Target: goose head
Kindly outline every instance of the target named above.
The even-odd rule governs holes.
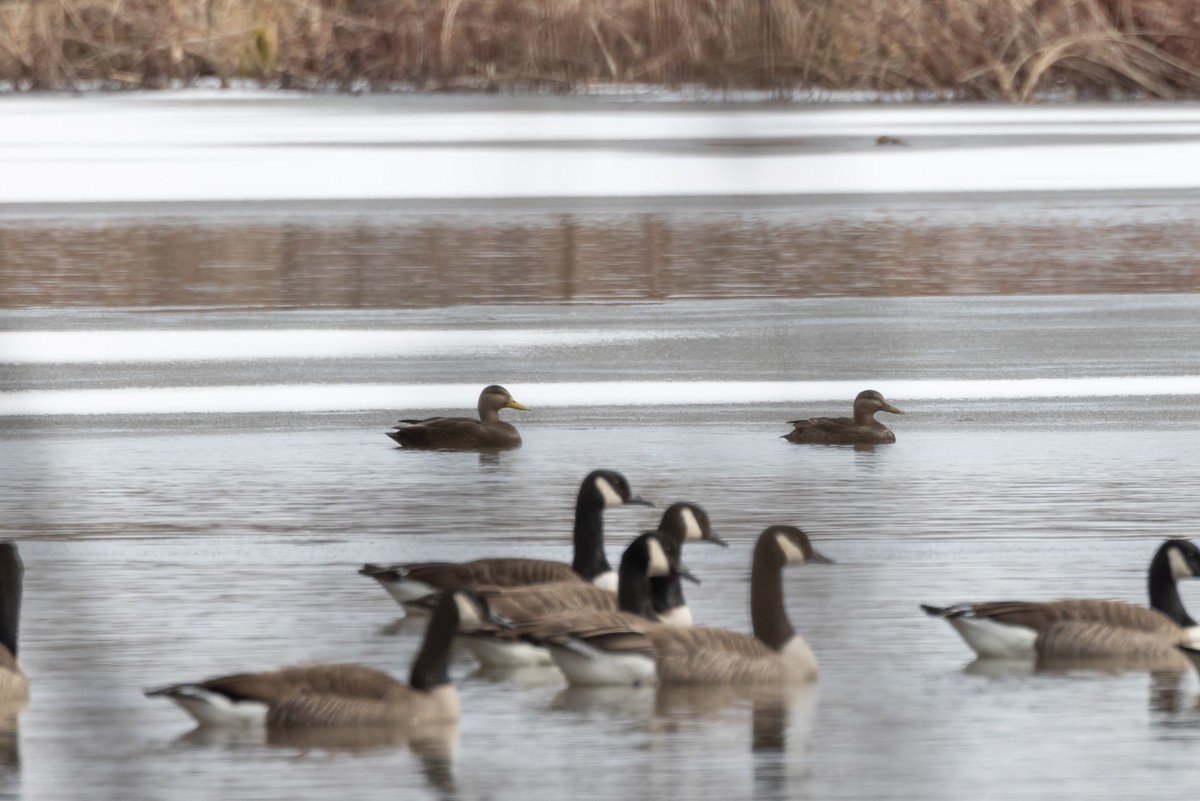
[[[666,538],[673,540],[681,546],[684,542],[705,540],[727,548],[728,544],[714,533],[707,513],[698,505],[687,502],[675,502],[664,513],[658,527],[658,533]]]
[[[511,408],[521,410],[530,410],[528,407],[516,401],[505,387],[497,385],[489,385],[482,390],[478,403],[478,409],[481,417],[490,412],[497,412],[504,408]]]
[[[781,565],[799,565],[815,563],[833,564],[833,560],[817,552],[804,532],[797,527],[785,525],[769,526],[760,536],[756,548]]]
[[[602,469],[591,472],[584,480],[580,490],[580,498],[597,502],[600,507],[607,508],[623,505],[637,505],[652,506],[653,504],[634,494],[626,478],[616,471]]]
[[[662,536],[657,532],[649,532],[641,535],[632,542],[623,555],[621,565],[622,572],[630,572],[649,578],[667,577],[677,575],[699,584],[699,580],[682,564],[680,544],[667,537]]]
[[[1171,578],[1177,581],[1186,578],[1200,576],[1200,549],[1189,540],[1178,538],[1166,540],[1161,547],[1159,553],[1164,554],[1170,569]]]
[[[901,409],[889,403],[882,394],[874,390],[864,390],[857,395],[854,402],[854,415],[856,419],[871,418],[877,411],[884,411],[895,414],[905,414]]]

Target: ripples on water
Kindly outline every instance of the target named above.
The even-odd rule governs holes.
[[[977,662],[948,626],[920,615],[917,604],[1067,594],[1144,601],[1146,564],[1162,537],[1193,534],[1199,478],[1195,377],[1200,369],[1193,294],[1012,297],[1002,293],[1195,290],[1193,209],[1185,202],[1119,207],[1032,202],[917,209],[869,207],[537,214],[419,215],[367,210],[328,217],[0,219],[0,272],[11,287],[1,338],[0,534],[21,539],[27,568],[22,655],[35,690],[16,737],[0,738],[0,794],[29,799],[387,798],[668,797],[707,799],[1193,797],[1200,724],[1194,676],[1056,672]],[[800,523],[836,563],[787,574],[788,609],[824,666],[819,687],[783,698],[724,691],[568,690],[551,670],[499,678],[456,664],[466,714],[457,726],[420,732],[342,732],[321,737],[196,733],[178,709],[141,698],[142,687],[311,659],[362,661],[405,675],[421,634],[378,587],[354,574],[360,562],[512,554],[565,559],[574,494],[583,475],[596,466],[616,467],[661,508],[678,498],[702,502],[731,549],[690,548],[686,559],[705,584],[688,592],[697,620],[745,630],[750,544],[767,523]],[[497,455],[398,452],[382,433],[402,411],[465,411],[488,382],[501,381],[535,411],[505,414],[523,429],[525,448]],[[793,446],[780,439],[789,418],[848,411],[851,390],[869,383],[910,412],[890,419],[899,443],[874,450]],[[658,513],[633,507],[608,513],[611,558]],[[16,416],[18,405],[54,402],[66,413]],[[195,414],[216,393],[226,393],[221,414]],[[296,388],[316,386],[326,400],[308,406]]]

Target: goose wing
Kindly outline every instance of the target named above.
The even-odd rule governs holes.
[[[1036,650],[1044,665],[1091,660],[1119,660],[1130,663],[1130,667],[1137,665],[1174,670],[1185,670],[1189,665],[1176,646],[1187,641],[1184,630],[1178,627],[1173,631],[1156,631],[1116,626],[1094,621],[1066,620],[1053,623],[1041,632],[1036,642]]]
[[[483,596],[492,612],[515,622],[533,620],[572,611],[583,610],[615,611],[617,607],[616,597],[613,593],[582,580],[576,576],[574,580],[506,587],[480,587],[476,590]]]
[[[265,672],[237,674],[210,679],[201,683],[202,687],[222,694],[235,700],[252,700],[270,704],[301,696],[330,696],[374,700],[388,699],[402,688],[408,690],[407,686],[386,673],[363,665],[351,664],[314,664],[293,666]]]
[[[1025,602],[1017,601],[978,603],[970,606],[976,616],[987,617],[1002,623],[1023,626],[1043,633],[1055,624],[1070,621],[1089,622],[1115,628],[1167,634],[1181,631],[1180,627],[1164,614],[1153,609],[1121,601],[1094,599],[1064,599],[1051,602]]]
[[[572,582],[578,584],[586,584],[568,564],[546,560],[515,558],[486,558],[463,563],[443,562],[432,562],[388,565],[365,565],[361,572],[367,575],[392,582],[408,580],[420,582],[436,588],[447,589],[482,586],[505,587],[556,582]]]
[[[689,629],[661,626],[656,626],[645,631],[655,648],[658,676],[660,683],[673,685],[732,684],[754,684],[775,683],[787,678],[786,668],[779,654],[751,635],[719,628],[695,627]]]
[[[638,615],[614,610],[576,610],[542,618],[520,622],[515,625],[513,631],[522,638],[539,645],[556,645],[572,649],[579,642],[610,653],[652,653],[655,647],[642,629],[655,625]]]

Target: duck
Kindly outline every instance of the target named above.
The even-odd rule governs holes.
[[[617,596],[581,582],[486,590],[480,592],[494,610],[503,609],[504,626],[485,627],[459,636],[459,644],[477,659],[483,667],[507,669],[552,664],[547,649],[522,639],[527,627],[537,628],[549,618],[579,621],[599,616],[607,620],[616,617],[630,624],[647,620],[662,620],[655,608],[654,590],[650,584],[655,577],[677,581],[682,577],[700,583],[681,562],[680,544],[660,532],[646,532],[635,539],[624,552],[619,567],[619,590]],[[547,597],[538,597],[532,593],[547,587],[557,591]],[[585,591],[582,598],[568,593],[572,589]]]
[[[295,728],[364,725],[421,725],[456,721],[460,714],[460,699],[448,673],[454,635],[487,625],[501,625],[483,599],[466,589],[446,594],[429,620],[421,647],[413,662],[407,685],[385,672],[361,664],[302,664],[264,672],[232,674],[193,683],[180,683],[145,691],[146,697],[164,697],[176,703],[202,726],[241,727],[261,726]]]
[[[478,400],[478,420],[462,417],[435,417],[423,419],[401,419],[394,429],[384,433],[404,449],[457,449],[461,450],[480,449],[513,449],[521,446],[522,440],[515,426],[499,418],[499,410],[506,408],[529,410],[527,406],[516,401],[506,388],[491,384],[483,389]]]
[[[1088,660],[1114,658],[1169,661],[1178,654],[1177,644],[1200,644],[1200,627],[1184,608],[1176,582],[1200,575],[1200,550],[1189,539],[1173,538],[1162,542],[1151,561],[1148,573],[1150,608],[1120,601],[1097,599],[1068,599],[1045,602],[1011,601],[960,604],[946,607],[920,605],[925,614],[948,621],[980,658],[1006,659],[1035,657],[1045,660]]]
[[[856,396],[853,408],[854,418],[831,418],[823,417],[789,421],[794,429],[781,437],[798,444],[840,444],[863,445],[895,443],[895,434],[884,425],[874,419],[875,412],[884,411],[894,414],[905,414],[902,410],[888,402],[877,390],[864,390]]]
[[[751,578],[751,611],[753,634],[712,627],[667,625],[625,615],[592,613],[590,617],[572,620],[563,615],[519,627],[526,640],[547,647],[555,664],[572,686],[633,685],[767,685],[798,684],[816,681],[820,672],[815,655],[790,624],[783,602],[782,573],[784,566],[833,562],[816,551],[805,532],[795,526],[775,525],[767,527],[758,537],[753,554]]]
[[[627,479],[615,470],[599,469],[591,472],[583,480],[577,497],[573,535],[574,559],[571,564],[530,558],[486,558],[465,562],[429,562],[383,565],[367,563],[358,573],[374,579],[401,605],[441,590],[486,585],[505,587],[563,581],[584,581],[592,583],[614,594],[617,588],[617,575],[608,561],[604,549],[603,511],[622,505],[653,505],[633,492]]]
[[[1,542],[0,547],[0,706],[7,710],[23,707],[29,700],[29,681],[18,660],[18,640],[23,587],[24,567],[15,542]]]

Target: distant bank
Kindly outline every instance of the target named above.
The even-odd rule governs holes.
[[[249,81],[271,87],[373,90],[577,90],[600,84],[771,90],[786,95],[835,91],[902,92],[916,97],[1026,101],[1043,96],[1200,98],[1200,17],[1194,0],[864,0],[471,0],[231,0],[196,2],[181,0],[7,0],[0,4],[0,89],[162,88],[204,81]]]

